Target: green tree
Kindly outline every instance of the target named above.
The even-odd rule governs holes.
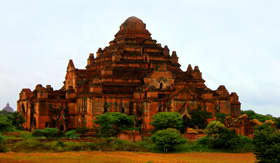
[[[24,116],[17,112],[12,112],[14,113],[9,113],[7,116],[7,117],[12,124],[16,129],[23,129],[23,128],[22,126],[25,121]]]
[[[247,110],[245,111],[241,111],[242,114],[247,114],[250,120],[251,119],[257,119],[262,122],[265,122],[267,120],[273,120],[276,118],[274,117],[273,116],[268,114],[269,115],[264,115],[256,113],[252,110]]]
[[[189,113],[191,117],[191,119],[190,119],[186,117],[184,120],[185,127],[186,126],[193,128],[197,128],[204,129],[207,125],[207,119],[212,117],[211,113],[206,111],[207,110],[203,110],[199,108],[198,109],[190,110]]]
[[[151,137],[152,140],[156,145],[162,152],[167,152],[172,151],[175,149],[176,145],[184,144],[186,143],[186,139],[182,136],[178,130],[171,128],[167,128],[169,129],[160,130],[156,131]]]
[[[106,137],[117,136],[121,131],[133,128],[134,126],[134,116],[129,116],[123,113],[115,112],[107,112],[105,113],[97,116],[97,117],[96,121],[94,121],[97,125],[98,123],[98,131],[100,136]]]
[[[255,130],[253,142],[255,146],[255,152],[254,152],[258,161],[262,163],[279,163],[280,161],[280,154],[279,156],[280,150],[280,132],[273,128],[270,125],[266,124],[265,124],[260,126]]]
[[[224,123],[225,120],[227,115],[223,113],[216,113],[215,116],[217,121],[219,121],[223,123]]]
[[[14,129],[14,126],[13,126],[11,121],[8,119],[7,115],[0,115],[0,132],[4,132],[11,131]]]
[[[156,114],[152,117],[151,125],[153,125],[155,129],[155,131],[170,128],[174,128],[182,131],[182,130],[184,127],[183,123],[183,119],[179,113],[175,112],[160,112]]]
[[[211,148],[220,149],[232,149],[236,148],[239,144],[240,143],[240,139],[233,130],[231,130],[227,128],[219,121],[213,121],[209,123],[206,129],[207,138],[208,144]]]

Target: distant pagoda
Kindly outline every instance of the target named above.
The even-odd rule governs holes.
[[[8,102],[6,105],[2,110],[3,111],[10,112],[14,112],[14,109],[11,107],[10,106]]]

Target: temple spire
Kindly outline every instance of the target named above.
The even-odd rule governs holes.
[[[199,72],[200,73],[199,67],[197,66],[194,67],[194,72]]]
[[[185,71],[189,74],[191,74],[193,71],[193,69],[190,63],[187,68],[187,71]]]
[[[87,61],[87,65],[89,65],[93,64],[94,60],[94,54],[92,53],[90,53]]]
[[[67,70],[67,72],[75,70],[75,67],[73,62],[71,58],[68,63]]]

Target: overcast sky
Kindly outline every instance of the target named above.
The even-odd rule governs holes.
[[[99,47],[105,47],[113,39],[121,24],[128,17],[135,16],[143,20],[154,39],[163,45],[168,45],[170,50],[176,50],[182,70],[186,70],[188,64],[198,65],[209,88],[215,89],[220,85],[225,85],[229,91],[238,93],[243,110],[252,109],[259,113],[280,116],[280,102],[279,98],[280,88],[280,6],[280,0],[177,0],[170,1],[158,0],[143,0],[139,1],[127,0],[39,0],[0,0],[0,110],[8,101],[15,110],[21,88],[33,88],[39,83],[43,85],[51,84],[55,89],[61,88],[65,77],[68,60],[73,59],[76,68],[85,68],[89,52],[96,52]]]

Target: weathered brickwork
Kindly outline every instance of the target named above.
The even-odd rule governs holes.
[[[152,38],[143,21],[135,17],[129,17],[120,27],[120,29],[108,46],[103,49],[99,48],[95,55],[91,53],[88,58],[86,68],[82,69],[76,68],[72,60],[69,61],[63,87],[59,90],[54,90],[49,84],[45,87],[39,84],[33,91],[29,89],[22,89],[18,103],[17,110],[24,115],[26,119],[25,128],[31,130],[35,128],[53,127],[57,127],[63,130],[72,128],[85,127],[92,128],[93,124],[92,120],[98,115],[107,112],[121,112],[136,116],[138,126],[147,131],[153,128],[150,125],[151,118],[155,113],[164,111],[171,112],[178,112],[183,116],[188,116],[188,110],[197,109],[204,109],[214,114],[220,112],[236,117],[240,116],[240,103],[237,94],[228,92],[225,86],[221,86],[216,90],[212,90],[207,87],[198,66],[193,67],[189,65],[186,71],[181,69],[176,52],[171,52],[167,46],[162,47],[162,45]]]

